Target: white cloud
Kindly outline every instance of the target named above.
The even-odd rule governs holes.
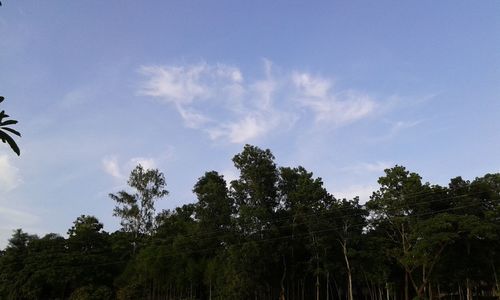
[[[4,155],[0,155],[0,191],[8,192],[14,189],[20,185],[23,181],[18,168],[12,164],[10,157],[6,154],[2,154]]]
[[[301,105],[310,109],[314,114],[317,122],[324,122],[334,124],[339,126],[356,121],[368,116],[376,110],[376,102],[368,95],[355,91],[348,91],[340,93],[336,93],[332,92],[333,84],[331,80],[319,77],[315,77],[307,73],[294,72],[292,75],[292,81],[297,91],[297,100]]]
[[[186,67],[180,66],[165,67],[155,66],[145,66],[141,68],[141,72],[150,78],[144,85],[142,89],[142,94],[153,97],[157,97],[167,102],[171,102],[179,104],[187,104],[198,98],[203,98],[208,96],[210,92],[209,87],[202,84],[200,78],[209,71],[207,64],[198,64]]]
[[[411,128],[416,126],[423,122],[421,121],[423,120],[420,120],[416,121],[400,121],[393,123],[391,130],[391,135],[395,135],[399,133],[401,131],[405,129]]]
[[[222,171],[221,173],[223,176],[227,186],[229,189],[231,181],[236,180],[239,178],[239,171],[233,167],[234,168],[229,168]]]
[[[75,106],[81,105],[87,101],[90,95],[89,91],[85,89],[75,89],[65,94],[61,102],[61,106],[64,108],[71,108]]]
[[[243,76],[238,68],[221,64],[213,66],[203,63],[184,66],[142,66],[140,72],[149,78],[143,85],[140,93],[147,96],[158,98],[162,101],[175,104],[179,107],[190,104],[196,101],[213,98],[223,90],[230,91],[230,94],[236,95],[241,93],[241,84],[243,81]]]
[[[102,159],[102,166],[105,172],[115,178],[123,178],[123,176],[120,170],[120,166],[119,166],[117,158],[114,156],[110,157],[107,157]]]
[[[181,66],[143,66],[140,71],[147,77],[140,91],[142,95],[149,96],[171,105],[176,109],[183,120],[186,127],[205,131],[212,140],[220,139],[233,143],[245,143],[266,136],[278,127],[290,127],[299,119],[299,106],[306,107],[313,114],[316,122],[337,125],[344,125],[364,118],[372,114],[377,107],[375,101],[367,95],[356,91],[337,92],[333,90],[333,80],[298,72],[274,74],[272,62],[264,59],[264,76],[251,81],[246,80],[238,68],[221,64],[212,65],[205,63]]]
[[[342,168],[343,171],[359,174],[370,173],[380,173],[394,165],[390,163],[381,161],[376,161],[378,162],[370,163],[358,163],[352,166],[350,166]]]
[[[190,128],[195,128],[193,129],[199,128],[204,124],[210,122],[210,119],[206,116],[200,113],[195,111],[188,108],[185,108],[180,105],[176,105],[177,109],[184,121],[186,126]]]
[[[271,121],[264,118],[260,115],[250,115],[245,116],[242,120],[226,124],[222,124],[220,127],[211,129],[208,130],[209,134],[212,139],[217,139],[222,137],[227,138],[230,142],[235,143],[243,143],[256,138],[260,136],[265,134],[269,129],[273,128],[276,124]]]
[[[292,80],[296,87],[303,91],[304,97],[324,98],[328,96],[328,93],[332,85],[330,81],[322,78],[314,77],[307,73],[294,72],[292,75]]]
[[[136,157],[130,159],[127,165],[128,165],[130,169],[132,169],[136,167],[136,166],[140,164],[144,169],[152,169],[156,168],[156,162],[154,158]]]
[[[423,122],[423,120],[420,120],[416,121],[405,121],[389,122],[390,126],[389,132],[384,135],[370,139],[377,142],[388,140],[389,140],[399,135],[402,131],[415,127],[419,125]]]
[[[341,199],[345,198],[347,199],[351,199],[357,196],[359,197],[361,205],[365,203],[369,200],[372,193],[378,189],[378,186],[370,185],[353,185],[339,190],[334,190],[333,194],[337,199]]]
[[[29,225],[33,225],[35,223],[39,220],[39,217],[27,212],[0,206],[0,215],[2,220],[6,220],[9,222]]]
[[[109,156],[102,159],[102,165],[103,169],[107,174],[116,179],[120,180],[124,180],[128,175],[130,171],[140,164],[146,169],[152,169],[157,168],[157,159],[150,157],[135,157],[131,158],[125,162],[120,164],[116,156]],[[172,153],[167,153],[160,159],[169,159],[171,154]]]
[[[238,68],[221,64],[209,65],[205,63],[180,67],[164,66],[149,66],[141,68],[142,73],[146,75],[148,79],[143,86],[141,92],[144,95],[158,98],[167,103],[173,104],[184,121],[186,127],[205,130],[212,140],[223,139],[233,143],[244,143],[265,135],[271,130],[290,120],[286,114],[275,109],[273,95],[277,85],[271,74],[271,65],[270,61],[265,61],[265,78],[245,85],[243,75]]]
[[[18,228],[22,228],[25,230],[29,230],[30,234],[32,231],[30,227],[36,226],[41,219],[37,216],[28,212],[1,206],[0,207],[0,219],[2,222],[0,225],[0,249],[3,249],[7,245],[7,241],[11,236],[14,230]]]

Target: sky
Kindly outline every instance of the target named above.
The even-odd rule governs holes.
[[[384,169],[398,164],[421,175],[424,182],[445,185],[456,175],[469,179],[500,171],[500,4],[497,0],[472,1],[240,1],[228,0],[206,1],[97,1],[51,1],[3,0],[0,9],[0,94],[6,98],[0,107],[20,122],[14,127],[23,134],[17,140],[22,152],[19,158],[4,144],[0,144],[0,248],[4,247],[15,228],[42,235],[51,232],[65,234],[79,214],[96,215],[109,232],[119,228],[119,220],[112,216],[114,204],[107,195],[126,188],[127,177],[136,164],[159,169],[165,174],[169,196],[157,203],[157,211],[196,201],[192,191],[193,184],[207,171],[217,170],[229,181],[239,176],[230,159],[248,143],[272,151],[279,166],[302,166],[322,179],[329,192],[338,198],[360,196],[363,202],[368,199]]]

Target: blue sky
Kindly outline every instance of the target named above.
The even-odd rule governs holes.
[[[124,188],[128,172],[138,163],[158,168],[165,173],[170,195],[158,205],[158,210],[194,201],[192,186],[205,171],[217,170],[230,180],[237,176],[230,159],[248,143],[272,150],[280,166],[303,166],[322,178],[329,191],[339,198],[359,195],[366,201],[383,169],[400,163],[432,183],[446,184],[450,178],[460,175],[468,179],[500,170],[500,1],[133,1],[45,1],[5,0],[0,8],[0,95],[7,97],[1,108],[20,121],[16,128],[24,135],[19,141],[22,153],[18,159],[5,145],[0,148],[0,246],[4,246],[13,229],[21,227],[32,233],[65,233],[79,214],[95,214],[110,232],[118,228],[118,220],[112,217],[113,202],[106,195]]]

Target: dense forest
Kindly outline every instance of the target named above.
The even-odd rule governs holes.
[[[419,175],[397,165],[385,171],[369,201],[363,204],[357,199],[337,199],[324,188],[322,180],[302,167],[278,167],[271,151],[248,145],[232,159],[240,177],[228,183],[215,171],[206,172],[195,184],[193,190],[198,202],[156,213],[154,203],[159,200],[169,198],[162,172],[137,166],[129,176],[129,189],[110,194],[110,200],[117,204],[113,214],[121,219],[122,229],[111,233],[103,231],[103,224],[94,216],[80,215],[67,232],[67,237],[52,233],[39,237],[17,229],[5,249],[0,252],[0,299],[289,299],[293,300],[316,299],[388,299],[499,299],[500,288],[497,274],[500,266],[500,174],[487,174],[470,181],[458,177],[451,179],[447,186],[424,183]]]

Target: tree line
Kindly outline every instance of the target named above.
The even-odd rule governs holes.
[[[397,165],[385,171],[368,202],[361,204],[358,198],[338,199],[326,190],[321,179],[302,167],[278,167],[270,150],[247,145],[232,159],[240,177],[228,183],[221,174],[211,170],[199,178],[193,189],[197,202],[156,213],[154,203],[168,195],[164,176],[158,169],[145,169],[139,165],[130,173],[129,188],[109,195],[116,204],[114,215],[120,218],[122,228],[112,233],[103,230],[103,225],[95,216],[82,215],[77,218],[65,237],[52,233],[39,237],[17,229],[4,250],[0,252],[0,299],[281,299],[301,300],[360,299],[381,300],[404,299],[499,299],[500,234],[500,174],[487,174],[470,181],[458,177],[451,179],[447,186],[424,183],[419,175]]]

